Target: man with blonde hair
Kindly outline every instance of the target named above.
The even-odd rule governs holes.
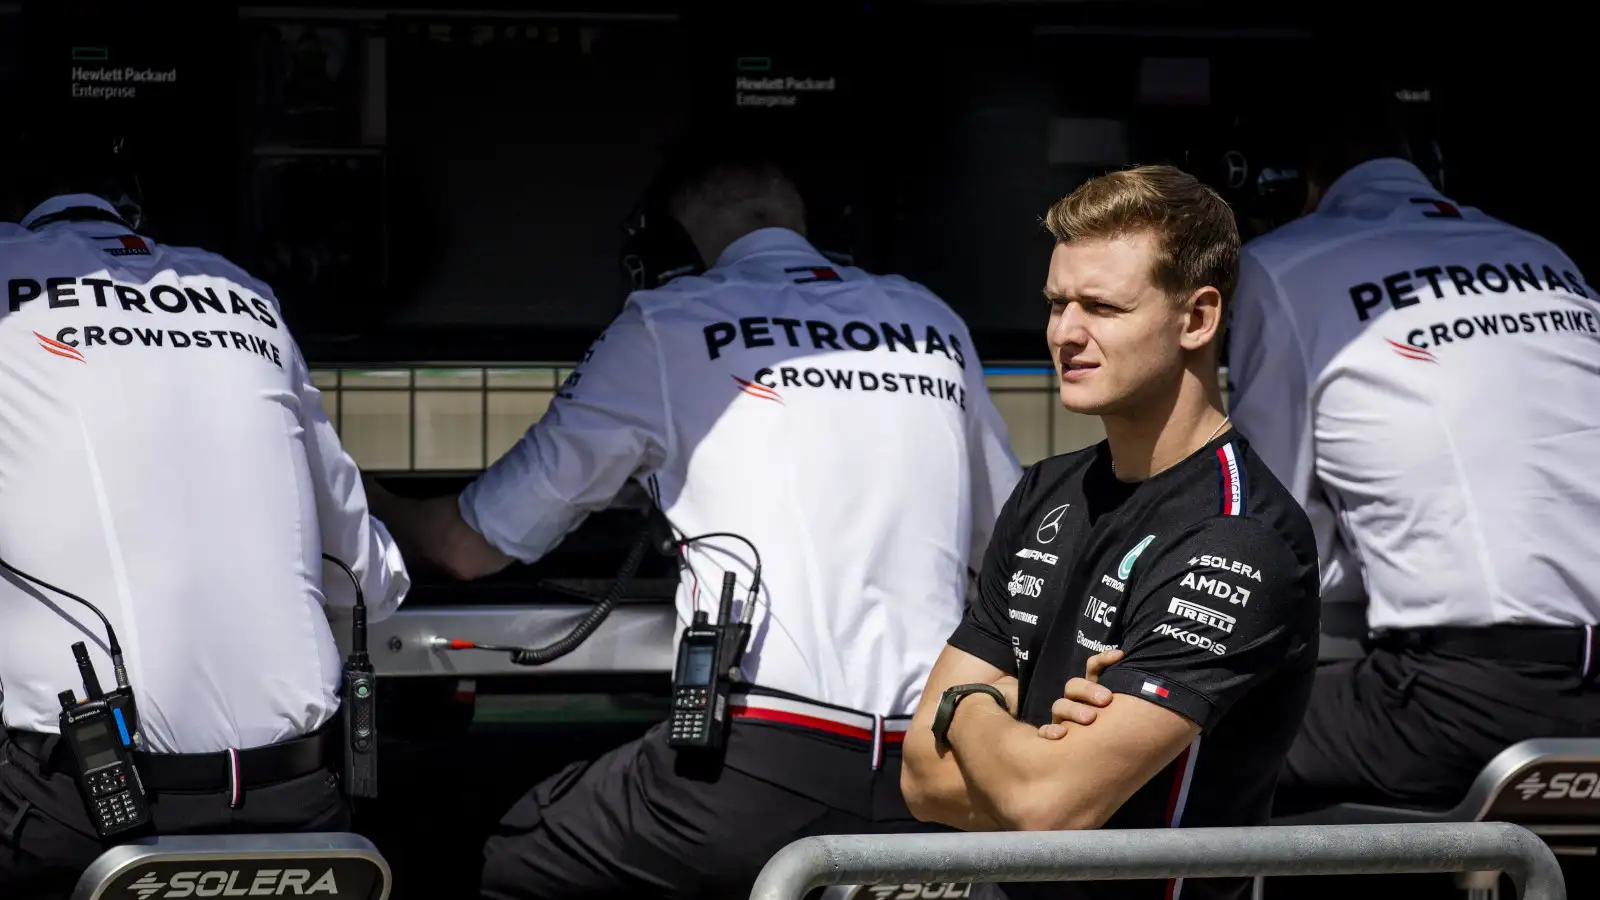
[[[1276,774],[1302,720],[1316,660],[1319,609],[1316,546],[1304,511],[1252,452],[1222,411],[1217,357],[1225,306],[1235,281],[1240,244],[1232,212],[1214,192],[1174,167],[1150,166],[1112,173],[1087,182],[1051,208],[1045,222],[1056,241],[1045,287],[1047,334],[1065,409],[1101,417],[1108,439],[1090,448],[1040,461],[1024,475],[1000,513],[979,580],[979,593],[933,668],[905,743],[902,790],[917,817],[972,831],[1237,826],[1267,822]],[[1244,879],[1207,879],[1184,886],[1181,880],[987,886],[981,890],[1010,897],[1085,897],[1142,900],[1237,897],[1247,888]]]

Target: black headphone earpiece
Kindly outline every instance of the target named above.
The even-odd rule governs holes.
[[[668,198],[675,186],[677,174],[670,164],[657,174],[623,223],[624,236],[619,264],[631,290],[648,290],[658,288],[676,278],[703,273],[707,267],[691,237],[669,208]]]

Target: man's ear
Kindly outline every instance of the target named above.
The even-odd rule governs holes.
[[[1198,289],[1191,294],[1185,303],[1180,344],[1185,350],[1191,351],[1199,349],[1216,339],[1221,330],[1223,305],[1220,293],[1216,288],[1207,286]]]

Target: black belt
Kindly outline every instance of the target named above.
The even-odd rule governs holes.
[[[1489,660],[1535,662],[1573,667],[1586,677],[1593,675],[1600,664],[1600,635],[1593,626],[1543,626],[1499,625],[1479,627],[1448,627],[1386,630],[1372,634],[1367,640],[1368,647],[1394,651],[1437,652]]]
[[[341,728],[335,726],[340,720],[337,715],[317,731],[305,736],[257,748],[192,754],[133,753],[140,777],[147,791],[154,793],[205,793],[251,790],[305,776],[331,767],[339,758]],[[6,737],[24,752],[60,770],[71,767],[72,754],[59,747],[60,735],[6,729]]]

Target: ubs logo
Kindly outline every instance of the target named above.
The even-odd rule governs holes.
[[[1048,511],[1041,520],[1035,535],[1037,543],[1050,544],[1058,535],[1064,515],[1070,504],[1063,504]]]

